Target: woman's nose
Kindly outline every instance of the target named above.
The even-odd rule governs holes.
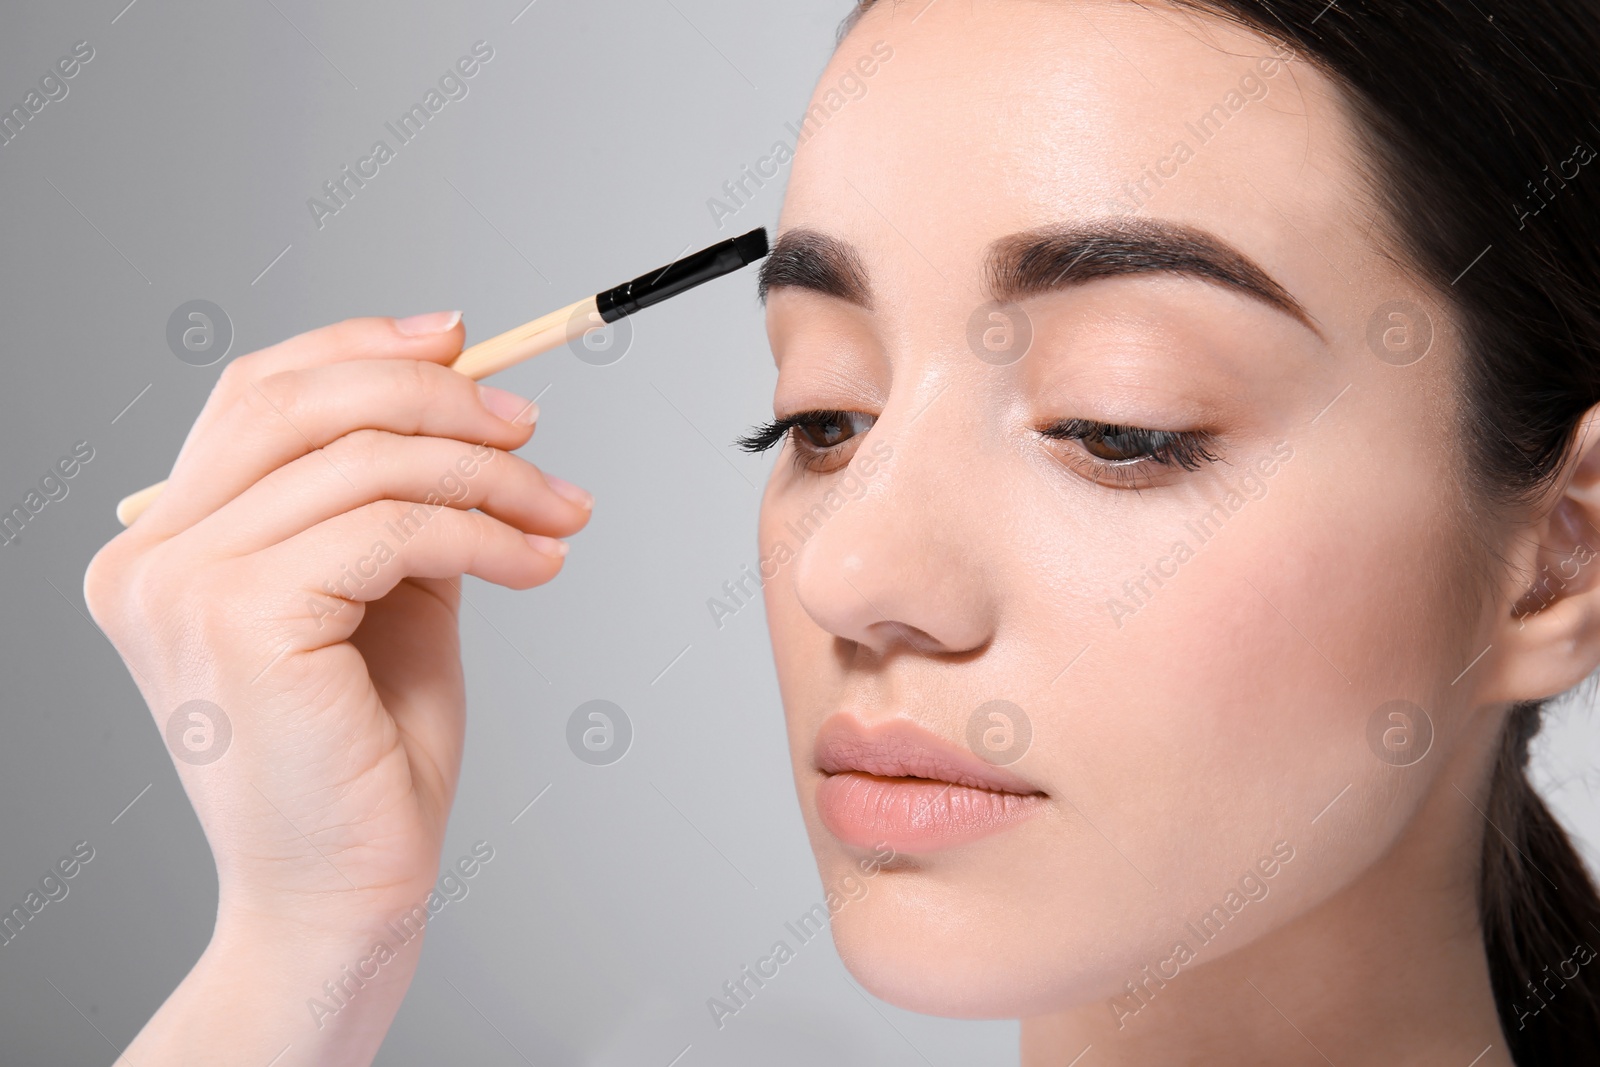
[[[973,652],[990,642],[996,622],[996,600],[984,529],[992,541],[1004,520],[997,516],[972,463],[956,464],[959,443],[948,438],[937,442],[937,421],[930,414],[899,431],[881,418],[860,447],[850,466],[858,471],[864,455],[878,458],[870,475],[858,475],[862,488],[822,522],[815,507],[786,520],[792,531],[806,534],[798,552],[795,583],[799,602],[818,627],[882,656],[897,651],[937,656]]]

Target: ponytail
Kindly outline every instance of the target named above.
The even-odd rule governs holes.
[[[1537,702],[1517,705],[1508,717],[1490,782],[1479,891],[1479,913],[1500,1022],[1514,1060],[1522,1065],[1600,1064],[1600,895],[1568,836],[1530,784],[1526,772],[1529,740],[1539,728],[1542,710]]]

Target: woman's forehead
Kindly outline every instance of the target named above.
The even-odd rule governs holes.
[[[987,244],[1008,233],[1135,213],[1211,230],[1265,258],[1315,257],[1324,244],[1348,244],[1352,225],[1365,234],[1369,222],[1352,124],[1332,83],[1288,49],[1225,22],[1122,1],[1079,3],[1009,0],[1003,3],[936,3],[914,19],[907,6],[874,8],[846,37],[819,81],[804,122],[781,225],[836,233],[887,259],[977,265]]]

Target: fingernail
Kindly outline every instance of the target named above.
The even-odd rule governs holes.
[[[532,425],[538,417],[539,409],[536,403],[511,392],[490,386],[479,385],[480,398],[485,408],[497,416],[518,425]]]
[[[454,328],[460,322],[462,313],[458,310],[419,314],[395,320],[395,328],[399,333],[409,336],[424,336],[442,333]]]
[[[592,509],[593,497],[591,493],[554,475],[546,474],[545,478],[551,489],[564,498],[585,509]]]
[[[557,559],[563,558],[567,554],[569,546],[563,541],[543,535],[533,534],[524,534],[525,538],[534,549],[542,553]]]

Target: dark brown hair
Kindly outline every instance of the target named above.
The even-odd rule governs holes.
[[[1465,480],[1489,512],[1505,514],[1538,502],[1561,474],[1583,414],[1600,401],[1600,130],[1600,0],[1168,0],[1172,5],[1227,19],[1290,48],[1342,87],[1366,141],[1377,194],[1414,270],[1445,298],[1464,338]],[[1489,786],[1479,888],[1479,915],[1500,1022],[1518,1064],[1600,1064],[1600,970],[1591,945],[1600,945],[1600,896],[1566,832],[1530,785],[1526,772],[1529,741],[1541,725],[1540,703],[1514,706],[1506,721]],[[841,35],[877,0],[859,0]]]

